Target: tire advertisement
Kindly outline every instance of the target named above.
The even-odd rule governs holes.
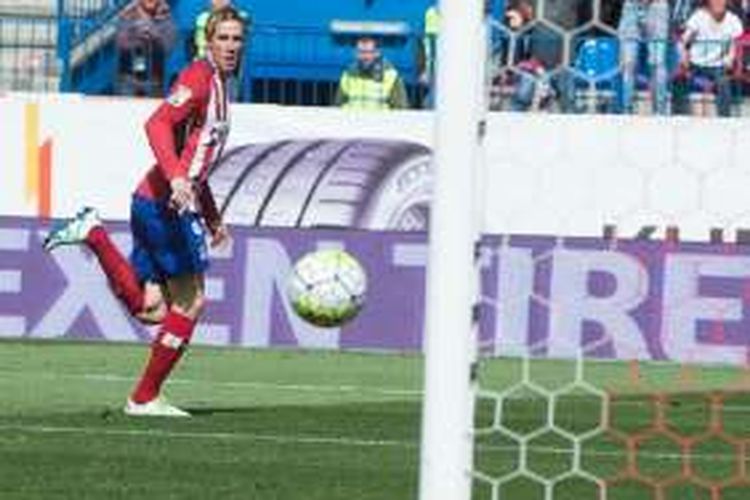
[[[238,147],[227,153],[211,174],[210,184],[227,221],[231,223],[261,227],[345,228],[368,230],[427,231],[432,178],[430,149],[422,145],[400,141],[353,139],[339,140],[282,141]]]
[[[631,130],[620,120],[575,125],[583,131],[596,125],[600,137],[571,134],[572,123],[524,119],[511,129],[507,117],[493,118],[505,146],[488,151],[486,235],[481,250],[480,340],[483,351],[497,356],[529,353],[554,358],[593,357],[745,364],[750,352],[750,248],[739,244],[700,242],[708,228],[741,229],[748,218],[741,169],[732,167],[744,147],[724,148],[732,158],[708,158],[705,152],[688,156],[680,146],[695,132],[714,135],[719,145],[736,139],[740,124],[722,125],[726,130],[679,121],[674,126],[648,122],[645,130]],[[203,344],[252,347],[416,351],[422,349],[429,205],[433,175],[430,144],[431,116],[421,113],[358,116],[270,107],[238,108],[231,143],[211,173],[210,184],[234,236],[231,247],[213,256],[206,284],[208,307],[194,342]],[[154,102],[97,102],[95,107],[64,98],[35,104],[16,99],[0,99],[0,110],[19,121],[0,137],[4,166],[0,183],[0,336],[38,338],[64,337],[116,341],[150,341],[151,332],[130,319],[110,292],[94,258],[82,248],[66,248],[49,255],[39,247],[53,219],[65,218],[84,205],[98,206],[123,253],[130,250],[127,210],[131,190],[152,160],[140,128]],[[344,249],[356,257],[367,271],[369,285],[362,313],[341,328],[319,329],[296,317],[285,292],[292,264],[310,251],[326,248]],[[688,236],[697,227],[695,242],[687,243],[627,239],[629,224],[665,227],[677,221]],[[650,150],[651,161],[626,146],[640,136],[664,139]],[[112,130],[112,140],[97,145],[91,142],[93,127]],[[602,239],[602,226],[615,222],[620,238]],[[540,135],[534,128],[560,126],[557,134]],[[575,165],[558,172],[552,165]],[[531,143],[545,136],[545,145]]]

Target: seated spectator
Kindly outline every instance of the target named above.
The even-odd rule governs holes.
[[[360,38],[357,42],[356,47],[357,60],[342,74],[336,98],[336,104],[346,109],[363,110],[383,110],[407,108],[409,104],[404,84],[397,70],[381,54],[377,42],[374,38],[365,36]]]
[[[165,0],[137,0],[121,13],[116,41],[118,49],[118,93],[128,95],[159,97],[164,94],[164,85],[166,58],[175,40],[175,27],[172,20],[169,6]]]
[[[511,100],[511,110],[516,111],[539,110],[551,95],[551,91],[544,64],[538,59],[531,49],[530,44],[530,31],[525,35],[519,35],[516,42],[516,53],[510,55],[516,71],[512,74],[511,81],[514,85],[514,91]],[[514,32],[518,32],[534,20],[534,9],[529,1],[519,1],[510,5],[506,13],[506,25]]]
[[[231,0],[210,0],[210,8],[204,11],[196,17],[193,39],[193,54],[195,59],[205,57],[206,53],[206,36],[205,29],[211,14],[214,11],[231,5]],[[246,29],[250,27],[249,21],[250,21],[248,13],[240,9],[236,9],[245,23]]]
[[[727,8],[727,0],[707,0],[705,6],[697,9],[687,22],[680,43],[681,66],[686,77],[677,81],[676,96],[684,102],[691,86],[698,85],[704,90],[710,90],[716,94],[717,113],[721,116],[731,116],[732,88],[731,72],[734,66],[736,51],[735,40],[743,34],[743,28],[741,20]]]
[[[678,33],[681,34],[689,17],[699,8],[705,6],[706,0],[672,0],[673,4],[672,11],[672,22]],[[750,15],[750,0],[728,0],[727,5],[728,10],[736,15],[742,22],[746,30],[748,27],[748,15]]]
[[[575,111],[573,81],[567,68],[559,68],[562,63],[564,40],[549,28],[542,24],[535,24],[527,29],[527,25],[535,19],[534,8],[530,0],[517,0],[509,5],[506,15],[506,23],[511,31],[515,33],[514,54],[508,54],[508,65],[514,69],[510,74],[510,81],[514,88],[511,98],[511,109],[515,111],[538,110],[549,106],[555,96],[559,97],[560,111],[565,112]]]
[[[667,0],[624,0],[618,28],[618,34],[620,41],[623,86],[622,99],[624,113],[634,112],[634,99],[640,47],[644,44],[648,52],[648,63],[650,67],[653,111],[658,114],[667,114],[669,102],[667,56],[669,48],[670,18],[669,4]]]

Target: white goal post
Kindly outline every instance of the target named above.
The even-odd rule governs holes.
[[[485,110],[484,105],[486,34],[483,24],[484,0],[440,0],[441,25],[438,39],[435,138],[435,190],[432,201],[429,244],[425,348],[425,392],[423,406],[419,495],[421,500],[468,500],[471,495],[471,474],[473,459],[473,435],[474,391],[470,368],[476,357],[476,340],[473,329],[472,312],[477,297],[478,279],[474,264],[474,251],[479,233],[476,207],[478,178],[481,162],[482,120]]]

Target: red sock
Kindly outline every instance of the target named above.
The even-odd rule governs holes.
[[[171,309],[162,323],[159,333],[152,344],[150,358],[143,373],[140,381],[131,395],[131,399],[137,403],[147,403],[158,396],[162,385],[181,357],[193,333],[195,321]]]
[[[109,281],[110,287],[114,293],[133,315],[143,312],[144,292],[130,263],[118,250],[103,227],[99,226],[91,230],[86,241],[89,247],[97,257],[102,268]]]

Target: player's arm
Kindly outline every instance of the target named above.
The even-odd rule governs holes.
[[[207,181],[201,181],[196,187],[198,202],[201,208],[201,213],[205,221],[207,227],[212,234],[222,225],[222,218],[214,197],[209,185]]]
[[[209,185],[207,181],[202,181],[196,188],[199,203],[204,220],[211,236],[211,246],[216,247],[224,245],[230,240],[230,236],[227,226],[223,223],[221,214]]]
[[[207,100],[208,85],[201,85],[198,76],[188,71],[182,74],[168,97],[151,116],[146,124],[146,131],[149,143],[155,155],[159,170],[170,183],[177,178],[187,180],[188,165],[180,160],[177,144],[176,131],[206,104]]]

